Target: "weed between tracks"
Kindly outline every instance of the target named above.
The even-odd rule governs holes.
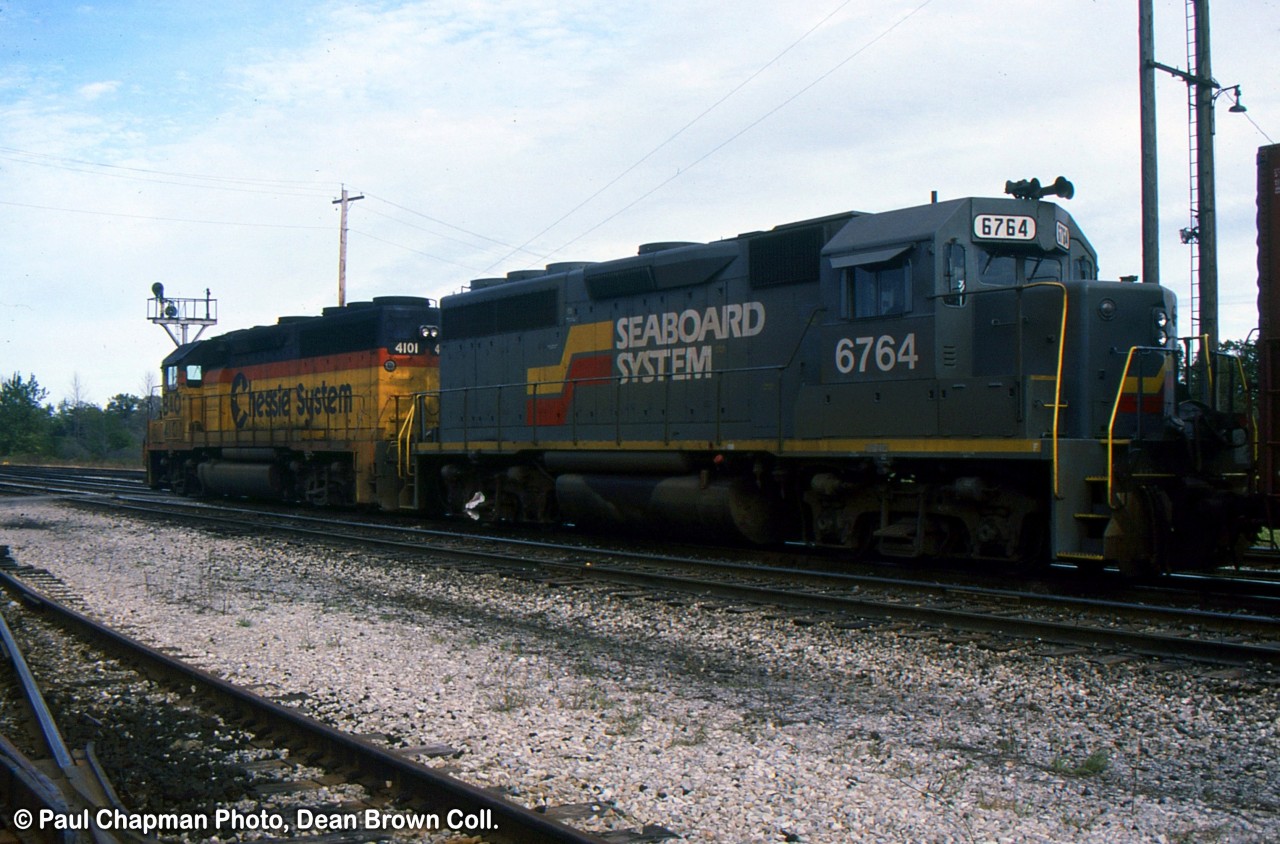
[[[1061,756],[1055,756],[1050,765],[1050,770],[1055,773],[1067,776],[1082,778],[1098,776],[1105,772],[1110,767],[1109,754],[1104,750],[1099,750],[1089,754],[1080,764],[1073,764]]]

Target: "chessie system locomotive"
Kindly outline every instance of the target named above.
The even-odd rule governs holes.
[[[1072,192],[1063,179],[1046,189],[1034,181],[1008,184],[1008,198],[964,198],[878,213],[845,213],[708,243],[648,243],[635,256],[599,263],[568,263],[472,282],[468,291],[441,300],[386,297],[181,346],[164,361],[164,413],[151,427],[146,453],[151,483],[189,493],[269,496],[328,504],[364,504],[497,521],[654,529],[765,543],[792,541],[902,557],[940,556],[1039,564],[1054,558],[1093,566],[1109,561],[1134,574],[1219,562],[1256,529],[1251,512],[1252,450],[1235,360],[1197,352],[1201,392],[1191,399],[1180,374],[1174,295],[1156,284],[1097,280],[1097,255],[1069,213],[1043,196]]]

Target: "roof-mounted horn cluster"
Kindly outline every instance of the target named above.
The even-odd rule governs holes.
[[[1074,186],[1065,178],[1060,176],[1050,185],[1042,187],[1038,179],[1014,181],[1006,181],[1005,192],[1019,199],[1033,199],[1037,200],[1050,195],[1056,195],[1066,199],[1071,199],[1074,194]]]

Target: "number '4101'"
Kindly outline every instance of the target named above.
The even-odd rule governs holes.
[[[869,336],[840,339],[835,348],[835,367],[841,374],[864,373],[872,366],[883,372],[890,372],[900,365],[914,371],[919,358],[915,348],[915,333],[909,333],[899,342],[893,335]]]

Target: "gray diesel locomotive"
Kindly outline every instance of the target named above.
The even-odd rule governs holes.
[[[1182,347],[1175,337],[1175,297],[1157,284],[1097,280],[1097,255],[1069,213],[1043,196],[1071,192],[1061,179],[1046,190],[1033,181],[1007,185],[1008,198],[963,198],[881,213],[845,213],[708,243],[659,243],[642,246],[636,256],[601,263],[564,264],[473,282],[470,290],[441,301],[440,389],[421,393],[393,451],[411,480],[400,493],[401,504],[497,521],[586,524],[703,534],[762,542],[794,541],[897,556],[987,559],[1032,564],[1058,558],[1093,566],[1109,560],[1136,574],[1219,561],[1251,533],[1252,450],[1236,362]]]

